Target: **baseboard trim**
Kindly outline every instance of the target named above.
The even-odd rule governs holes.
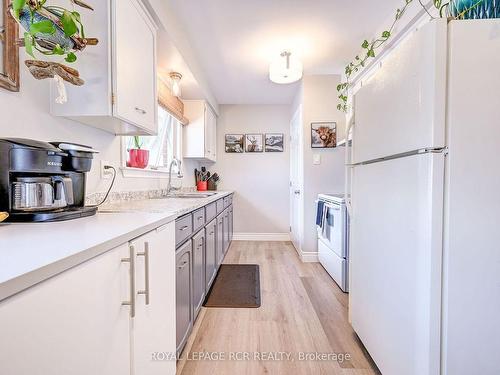
[[[290,235],[287,233],[234,233],[233,238],[234,241],[281,241],[279,242],[286,241],[290,241]]]
[[[298,256],[303,263],[319,263],[319,259],[318,254],[317,252],[303,252],[301,248],[297,248],[293,242],[292,240],[292,244],[297,253]]]
[[[300,255],[302,262],[307,263],[315,263],[319,262],[318,253],[307,253],[301,252]]]

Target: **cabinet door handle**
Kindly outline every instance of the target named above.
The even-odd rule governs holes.
[[[135,107],[135,110],[141,114],[145,115],[147,112],[147,111],[139,107]]]
[[[130,265],[129,269],[130,277],[130,297],[129,301],[122,302],[122,305],[126,306],[130,306],[130,317],[133,318],[135,317],[135,258],[134,254],[135,250],[133,245],[129,245],[129,258],[122,258],[121,261],[123,263],[129,263]]]
[[[214,231],[212,231],[208,234],[211,235],[215,234],[214,233]]]
[[[188,263],[189,262],[185,261],[181,264],[183,265],[178,266],[178,269],[184,269]]]
[[[149,256],[149,242],[145,242],[145,247],[144,252],[139,252],[138,251],[137,256],[142,256],[144,257],[145,267],[145,289],[137,292],[138,295],[145,295],[145,301],[146,305],[149,305],[150,301],[150,283],[149,281],[150,277]]]

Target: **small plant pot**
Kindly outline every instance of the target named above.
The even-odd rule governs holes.
[[[449,5],[448,11],[450,16],[463,18],[464,19],[483,19],[500,18],[500,0],[483,0],[479,3],[478,0],[452,0]]]
[[[133,168],[145,169],[148,165],[149,161],[149,150],[135,149],[130,149],[129,152],[129,158],[127,162],[127,166]]]
[[[208,185],[207,181],[198,181],[197,184],[197,190],[200,191],[207,191],[208,189]]]

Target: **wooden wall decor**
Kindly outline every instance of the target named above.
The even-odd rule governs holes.
[[[18,24],[12,17],[10,14],[9,9],[10,0],[0,0],[1,9],[0,26],[0,51],[2,62],[0,69],[0,87],[15,92],[19,91],[20,86],[19,81],[19,48],[17,44],[18,36]]]
[[[159,105],[163,107],[167,111],[174,117],[179,120],[182,125],[188,125],[189,121],[184,115],[184,105],[182,101],[178,98],[172,95],[169,87],[160,79],[158,79],[158,97]]]

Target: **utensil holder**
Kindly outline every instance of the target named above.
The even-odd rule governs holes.
[[[197,184],[197,190],[200,191],[207,191],[208,189],[208,185],[207,181],[198,181]]]
[[[217,183],[212,180],[209,180],[208,183],[208,190],[211,191],[217,191]]]

